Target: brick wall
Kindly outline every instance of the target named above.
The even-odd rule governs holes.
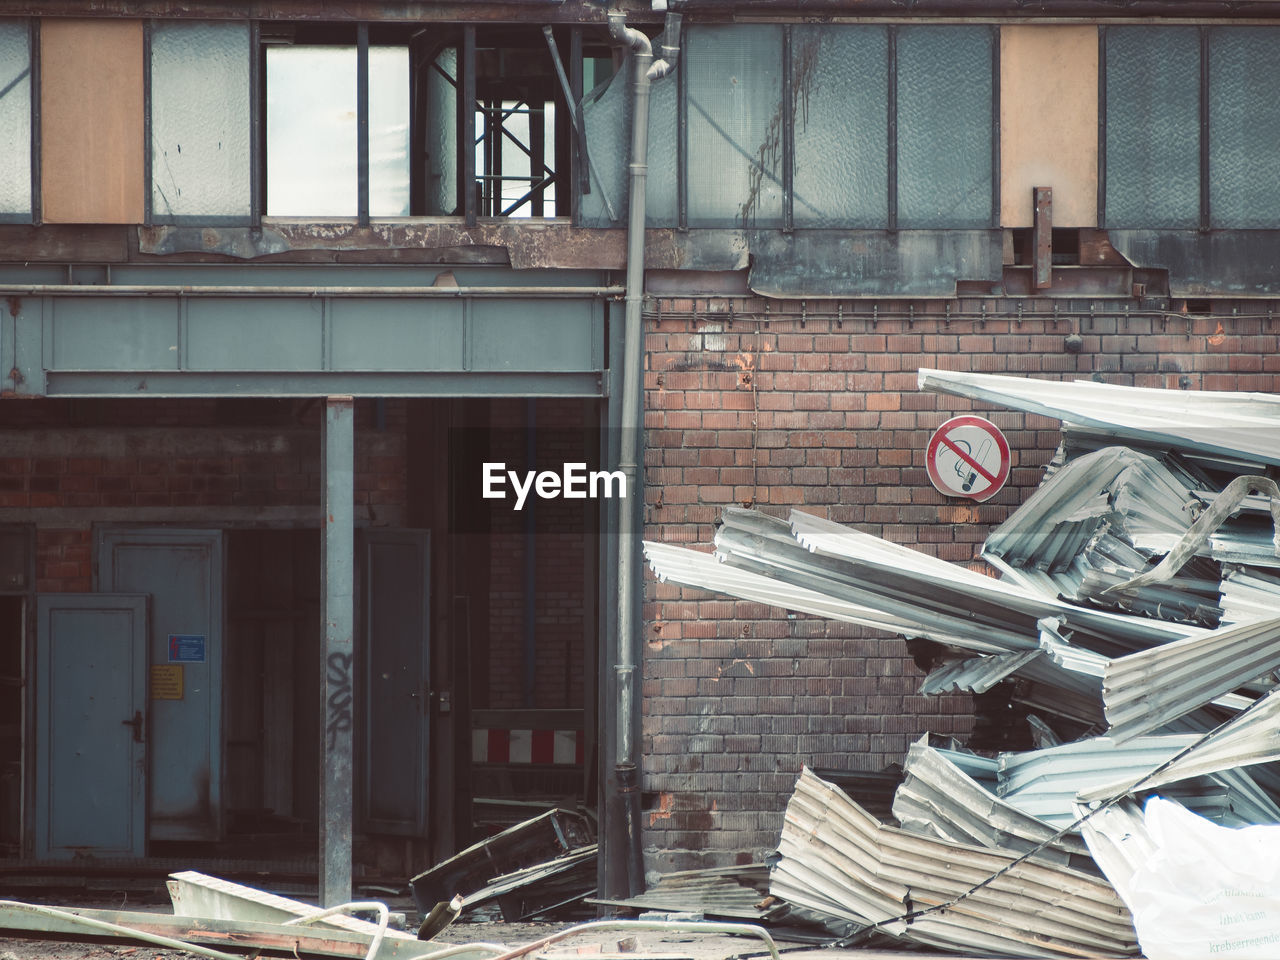
[[[646,538],[710,550],[715,519],[726,505],[751,505],[782,517],[794,506],[977,569],[982,540],[1034,489],[1059,440],[1059,422],[916,390],[916,370],[925,367],[1058,378],[1092,377],[1111,383],[1178,389],[1280,391],[1279,323],[1266,303],[1214,304],[1218,318],[1181,314],[1179,304],[1157,316],[1099,301],[1029,301],[969,300],[915,304],[769,304],[738,298],[730,315],[727,301],[665,300],[646,323]],[[647,804],[645,844],[651,867],[673,869],[756,860],[775,847],[783,810],[801,764],[849,770],[877,770],[900,759],[911,740],[926,732],[965,735],[973,723],[968,697],[925,698],[915,694],[921,677],[899,638],[655,582],[650,574],[645,603],[644,782]],[[973,409],[997,423],[1010,441],[1014,465],[1007,487],[985,504],[943,498],[928,481],[923,455],[929,436],[947,418]],[[1080,334],[1079,353],[1065,348],[1068,334]]]
[[[260,420],[279,421],[273,426],[244,426],[243,408],[233,418],[211,401],[104,401],[91,406],[63,401],[24,400],[0,404],[0,504],[13,519],[36,523],[36,591],[73,592],[91,590],[91,524],[102,520],[148,522],[141,518],[163,516],[165,522],[217,523],[233,509],[239,522],[252,522],[255,508],[318,507],[321,490],[319,404],[299,402],[283,406],[259,400]],[[379,414],[372,404],[358,403],[355,442],[355,502],[369,522],[403,514],[407,495],[403,417],[399,404]]]
[[[595,507],[588,501],[559,499],[534,501],[532,494],[523,511],[514,511],[510,502],[493,501],[490,514],[490,632],[487,673],[472,680],[484,688],[475,690],[476,701],[492,708],[582,708],[584,701],[585,542],[588,535],[584,512]],[[530,469],[559,471],[563,463],[583,461],[587,408],[578,400],[536,400],[534,416],[537,464],[527,465],[528,404],[523,400],[502,400],[491,403],[490,458],[520,472]],[[525,672],[526,560],[531,544],[526,522],[533,523],[533,685],[531,702],[525,702]]]

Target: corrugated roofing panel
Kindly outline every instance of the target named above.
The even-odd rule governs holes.
[[[1219,629],[1197,637],[1192,637],[1109,661],[1104,674],[1103,699],[1111,736],[1120,742],[1156,728],[1280,666],[1280,617]]]
[[[1161,785],[1232,768],[1280,759],[1280,691],[1274,691],[1241,713],[1216,733],[1174,762],[1157,776],[1146,781],[1141,789],[1150,789]],[[1134,775],[1082,788],[1078,798],[1087,801],[1108,799],[1121,793],[1129,792],[1139,775]],[[1154,763],[1146,772],[1156,769]]]
[[[1280,397],[1256,393],[1163,390],[1081,381],[1064,382],[920,368],[918,375],[919,388],[962,396],[1094,428],[1099,431],[1152,444],[1280,465]]]
[[[786,812],[771,892],[793,903],[864,923],[884,923],[884,933],[947,950],[1018,956],[1132,955],[1138,950],[1129,915],[1110,885],[1098,878],[1062,867],[1028,861],[1012,866],[1017,854],[922,836],[879,823],[835,788],[805,769]],[[920,914],[907,923],[895,918],[964,896],[958,903],[944,910]],[[1006,873],[969,895],[971,889],[1007,867]]]
[[[1007,804],[956,766],[945,753],[929,746],[925,738],[911,745],[904,766],[904,780],[894,797],[893,814],[904,829],[936,836],[942,839],[1025,853],[1048,841],[1053,841],[1035,856],[1047,862],[1069,865],[1073,856],[1087,857],[1087,852],[1080,838],[1070,835],[1054,840],[1055,828]]]

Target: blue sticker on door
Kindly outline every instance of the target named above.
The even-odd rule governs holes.
[[[168,635],[168,663],[202,663],[206,661],[206,637],[202,635]]]

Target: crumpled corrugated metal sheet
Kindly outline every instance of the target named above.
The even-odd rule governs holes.
[[[770,892],[791,902],[863,924],[882,924],[880,930],[905,940],[941,948],[1010,956],[1130,956],[1138,951],[1129,914],[1111,886],[1100,878],[1064,867],[1036,862],[1013,864],[1018,854],[918,835],[878,822],[831,785],[805,769],[801,774],[785,818]],[[902,917],[964,897],[954,907]],[[972,888],[1007,868],[1006,873],[970,894]]]
[[[1280,466],[1280,397],[1266,394],[1237,392],[1183,391],[1132,387],[1088,381],[1055,381],[929,369],[918,370],[918,387],[984,401],[1088,427],[1112,437],[1121,437],[1156,446],[1191,450]]]
[[[1037,850],[1033,859],[1091,871],[1093,862],[1081,863],[1081,858],[1088,861],[1088,853],[1079,837],[1072,835],[1056,837],[1056,828],[1006,802],[968,775],[953,762],[953,753],[931,747],[924,736],[911,746],[904,764],[904,780],[894,797],[893,814],[904,829],[962,843],[972,843],[1022,854]]]
[[[1116,659],[1106,664],[1102,694],[1111,736],[1121,742],[1146,733],[1280,667],[1280,617],[1216,630]]]

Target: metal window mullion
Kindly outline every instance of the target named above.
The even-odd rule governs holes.
[[[265,205],[262,191],[264,179],[262,165],[265,160],[262,139],[264,90],[260,33],[260,23],[252,19],[249,23],[250,38],[249,47],[250,104],[249,111],[250,141],[250,225],[255,228],[260,228]]]
[[[794,226],[794,194],[793,189],[795,126],[795,109],[792,70],[793,61],[792,28],[789,23],[783,26],[782,43],[782,113],[783,131],[782,163],[783,197],[783,231],[788,233],[792,231]]]
[[[30,109],[31,121],[30,164],[31,215],[32,223],[38,226],[42,221],[41,139],[41,111],[40,107],[41,95],[40,70],[40,19],[33,17],[29,22]]]
[[[888,152],[887,165],[887,225],[890,230],[897,230],[898,210],[897,196],[898,190],[897,99],[897,24],[890,24],[887,28],[887,148]]]
[[[1199,35],[1200,69],[1199,73],[1200,85],[1199,117],[1200,123],[1200,162],[1199,179],[1200,197],[1199,230],[1208,231],[1211,225],[1210,156],[1210,118],[1209,114],[1210,86],[1210,28],[1201,25],[1198,29]]]
[[[143,220],[144,225],[149,226],[153,223],[153,191],[152,100],[152,39],[154,20],[149,18],[143,21],[143,158],[144,199]]]
[[[557,198],[559,206],[559,189],[567,189],[570,206],[570,215],[574,224],[581,224],[581,195],[590,190],[589,168],[585,147],[585,136],[580,140],[575,135],[569,153],[570,161],[568,174],[560,177]],[[581,108],[584,84],[582,28],[574,25],[569,32],[569,65],[568,70],[571,102],[567,107],[570,118]]]
[[[475,63],[476,55],[476,29],[474,25],[467,25],[463,27],[462,88],[459,107],[462,123],[463,160],[459,178],[465,227],[476,227],[477,220],[475,188],[476,92]]]
[[[685,65],[676,70],[677,95],[677,228],[686,232],[689,228],[688,203],[688,160],[689,154],[688,103],[688,79],[689,71]],[[680,42],[684,64],[688,63],[688,30],[682,27]]]
[[[991,206],[990,223],[992,229],[999,229],[1001,224],[1001,206],[1002,202],[1001,181],[1001,64],[1000,29],[999,25],[991,25],[991,56],[992,70],[991,74],[992,92],[991,113],[992,117],[991,128],[992,135],[991,150]]]
[[[1097,205],[1097,226],[1106,229],[1107,147],[1107,48],[1109,27],[1100,24],[1099,29],[1098,56],[1098,122]]]
[[[532,103],[529,115],[530,135],[530,172],[533,183],[531,190],[533,194],[530,201],[530,212],[533,217],[543,217],[545,213],[544,175],[547,171],[545,163],[545,150],[546,118],[545,105],[540,109],[532,109]],[[538,168],[535,176],[534,166]]]
[[[357,202],[358,222],[361,226],[368,226],[370,217],[369,160],[369,39],[368,24],[363,22],[357,25],[357,182],[358,198]]]

